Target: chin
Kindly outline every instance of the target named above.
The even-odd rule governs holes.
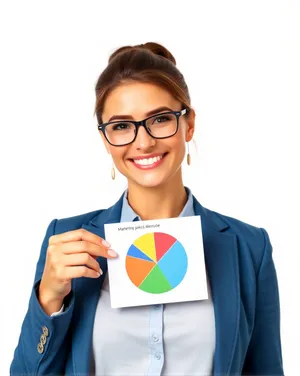
[[[133,180],[135,184],[145,188],[155,188],[161,186],[163,186],[167,181],[166,177],[160,177],[160,178],[156,176],[146,176],[142,179],[132,179],[132,182]]]
[[[128,181],[133,183],[135,186],[139,186],[145,188],[157,188],[163,186],[169,182],[169,181],[175,177],[177,169],[172,168],[168,167],[170,168],[165,168],[160,171],[158,171],[155,169],[151,171],[141,171],[137,170],[136,173],[133,173],[127,169],[123,169],[122,173],[127,179]]]

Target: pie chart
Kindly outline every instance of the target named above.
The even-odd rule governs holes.
[[[127,274],[132,283],[141,290],[148,293],[159,294],[167,292],[179,285],[185,276],[188,264],[187,254],[182,244],[174,237],[169,234],[161,232],[151,232],[143,235],[136,239],[131,245],[128,250],[125,261]]]

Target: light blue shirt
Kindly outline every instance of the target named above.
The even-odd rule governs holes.
[[[96,311],[93,331],[92,360],[94,364],[96,375],[111,376],[145,375],[162,376],[171,375],[208,376],[212,375],[213,359],[215,347],[215,329],[214,312],[210,289],[209,281],[207,280],[209,298],[206,300],[136,307],[110,308],[109,277],[107,272],[102,288]],[[120,222],[128,222],[140,219],[127,202],[127,190],[124,195]],[[182,211],[180,216],[194,216],[192,192],[187,187],[188,199]]]
[[[127,189],[123,197],[123,202],[120,222],[129,222],[135,220],[137,216],[139,221],[141,219],[134,211],[129,204],[127,198]],[[179,217],[190,216],[194,216],[193,201],[193,197],[190,189],[186,187],[186,190],[188,194],[188,199],[182,211],[179,216]]]

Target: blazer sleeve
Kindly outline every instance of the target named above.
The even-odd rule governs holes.
[[[54,375],[63,374],[67,355],[70,348],[71,339],[70,332],[70,325],[74,307],[74,298],[72,290],[64,300],[64,311],[60,314],[52,317],[46,314],[40,305],[38,299],[38,290],[41,278],[43,273],[48,245],[49,237],[55,234],[55,230],[57,219],[53,219],[48,226],[41,248],[40,255],[37,263],[34,281],[29,301],[27,312],[23,321],[18,343],[10,367],[10,376],[19,375]]]
[[[264,237],[265,245],[261,263],[257,275],[256,300],[255,320],[254,327],[244,363],[242,375],[263,376],[267,375],[272,376],[284,376],[282,359],[282,355],[280,333],[280,315],[279,292],[276,272],[274,263],[272,257],[272,246],[267,231],[261,228]]]

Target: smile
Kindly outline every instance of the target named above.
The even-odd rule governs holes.
[[[147,169],[157,167],[161,162],[167,153],[165,153],[163,154],[148,158],[145,158],[131,159],[131,162],[137,167],[141,169]]]

